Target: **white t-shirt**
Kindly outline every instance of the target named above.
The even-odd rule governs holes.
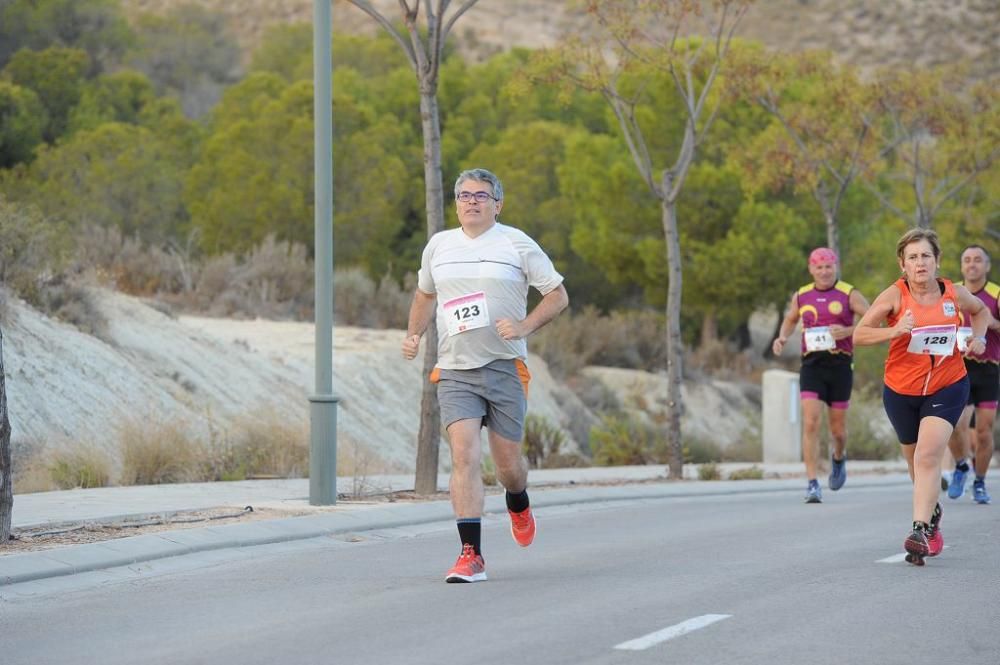
[[[528,287],[533,286],[544,296],[560,285],[563,279],[539,245],[522,231],[496,222],[491,228],[476,238],[469,238],[460,227],[440,232],[432,237],[423,252],[417,286],[423,292],[437,295],[436,322],[439,337],[438,366],[443,369],[471,369],[481,367],[497,359],[527,358],[526,340],[503,340],[496,331],[495,322],[500,319],[523,320],[527,314]]]

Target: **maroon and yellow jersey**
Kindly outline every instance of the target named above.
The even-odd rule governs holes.
[[[983,302],[994,319],[1000,319],[1000,285],[987,281],[983,288],[972,294]],[[966,358],[980,362],[1000,363],[1000,331],[988,330],[986,334],[986,347],[982,355],[968,354]],[[971,326],[971,315],[963,312],[963,326]],[[964,282],[958,283],[965,286]]]
[[[811,328],[827,327],[834,324],[848,327],[854,324],[854,314],[850,306],[850,295],[854,288],[851,284],[839,280],[832,288],[824,290],[817,289],[814,283],[808,284],[800,288],[796,295],[799,317],[802,323],[803,331],[801,346],[801,352],[804,356],[808,353],[806,345],[806,331]],[[836,340],[835,346],[829,352],[851,355],[853,351],[853,339],[849,336],[840,340]]]

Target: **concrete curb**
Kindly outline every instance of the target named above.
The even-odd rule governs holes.
[[[0,556],[0,587],[14,584],[111,568],[207,551],[257,546],[356,532],[362,532],[451,521],[454,517],[448,500],[421,503],[395,503],[357,510],[176,531],[148,534],[62,548]],[[532,493],[532,505],[537,508],[594,503],[778,492],[802,492],[802,479],[731,481],[708,481],[673,483],[656,483],[540,489]],[[910,485],[910,478],[903,473],[877,476],[851,476],[850,488]],[[502,514],[507,511],[502,495],[492,495],[486,499],[486,514]]]

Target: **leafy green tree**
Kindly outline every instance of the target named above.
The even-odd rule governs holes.
[[[137,43],[127,58],[128,64],[149,76],[159,94],[170,94],[178,98],[186,115],[197,118],[208,112],[218,101],[225,87],[237,81],[241,74],[239,45],[228,33],[224,16],[192,3],[179,5],[164,15],[144,13],[136,22]]]
[[[85,50],[51,47],[42,51],[21,50],[14,55],[0,74],[4,78],[35,93],[45,109],[49,121],[42,132],[44,140],[51,143],[65,133],[70,113],[80,100],[89,68],[89,58]]]
[[[14,54],[23,48],[38,51],[53,47],[76,48],[86,51],[91,75],[109,69],[119,63],[122,55],[132,42],[133,35],[121,12],[119,0],[4,0],[0,5],[0,70],[4,67]]]
[[[305,23],[272,26],[264,34],[259,45],[252,55],[249,72],[268,72],[279,75],[287,82],[312,78],[312,25]],[[340,41],[340,36],[336,35],[333,40],[334,49]],[[335,56],[333,61],[338,62]]]
[[[261,109],[283,94],[289,84],[273,72],[255,72],[250,74],[237,84],[227,88],[218,104],[214,107],[208,120],[209,126],[217,130],[241,121],[249,121],[259,116]]]
[[[110,74],[102,75],[84,85],[79,102],[71,111],[69,119],[68,134],[81,130],[93,129],[106,122],[117,122],[129,124],[139,124],[144,109],[156,101],[157,97],[152,84],[146,76],[136,71],[125,70]]]
[[[701,310],[728,330],[732,330],[749,319],[754,311],[779,303],[784,305],[790,293],[808,279],[802,249],[810,233],[809,224],[788,207],[776,202],[745,202],[740,205],[732,224],[723,234],[713,240],[691,241],[687,243],[689,279],[685,279],[685,289],[690,289],[691,299]]]
[[[61,270],[67,247],[67,235],[58,223],[46,219],[36,207],[11,201],[0,195],[0,283],[10,288],[19,296],[30,302],[37,302],[42,276]]]
[[[204,248],[211,253],[226,251],[245,252],[271,234],[281,240],[296,242],[313,248],[313,151],[312,82],[303,80],[288,85],[274,98],[269,83],[282,81],[273,74],[253,74],[246,82],[247,90],[231,90],[212,122],[214,131],[206,141],[202,154],[187,178],[186,199]],[[334,188],[337,205],[335,223],[335,260],[342,265],[363,265],[373,274],[382,274],[393,259],[393,242],[403,225],[404,215],[413,193],[404,163],[396,154],[401,143],[401,131],[390,117],[379,118],[373,111],[338,93],[333,100],[337,125],[334,143]],[[238,116],[230,105],[235,97],[245,102]]]
[[[46,113],[36,94],[32,90],[0,80],[0,169],[29,161],[36,146],[42,142],[42,133],[47,121]]]
[[[302,243],[312,248],[312,85],[305,81],[286,86],[277,76],[256,74],[227,94],[217,116],[212,119],[213,130],[205,142],[201,156],[186,178],[185,197],[194,228],[198,229],[203,247],[212,254],[227,251],[245,252],[271,234],[282,240]],[[233,98],[239,98],[248,103],[237,108],[229,106]],[[283,88],[278,96],[272,97],[272,83]]]
[[[80,132],[56,146],[46,146],[40,149],[35,160],[18,181],[17,193],[19,200],[35,204],[47,216],[65,220],[76,227],[86,224],[118,228],[125,236],[137,236],[148,242],[162,242],[172,237],[183,237],[185,214],[181,198],[182,168],[173,161],[176,152],[147,128],[117,123],[106,123],[93,130]]]

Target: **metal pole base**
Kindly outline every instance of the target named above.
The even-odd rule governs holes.
[[[340,399],[333,395],[310,395],[310,426],[311,430],[310,451],[310,505],[335,505],[337,500],[336,471],[337,404]]]

